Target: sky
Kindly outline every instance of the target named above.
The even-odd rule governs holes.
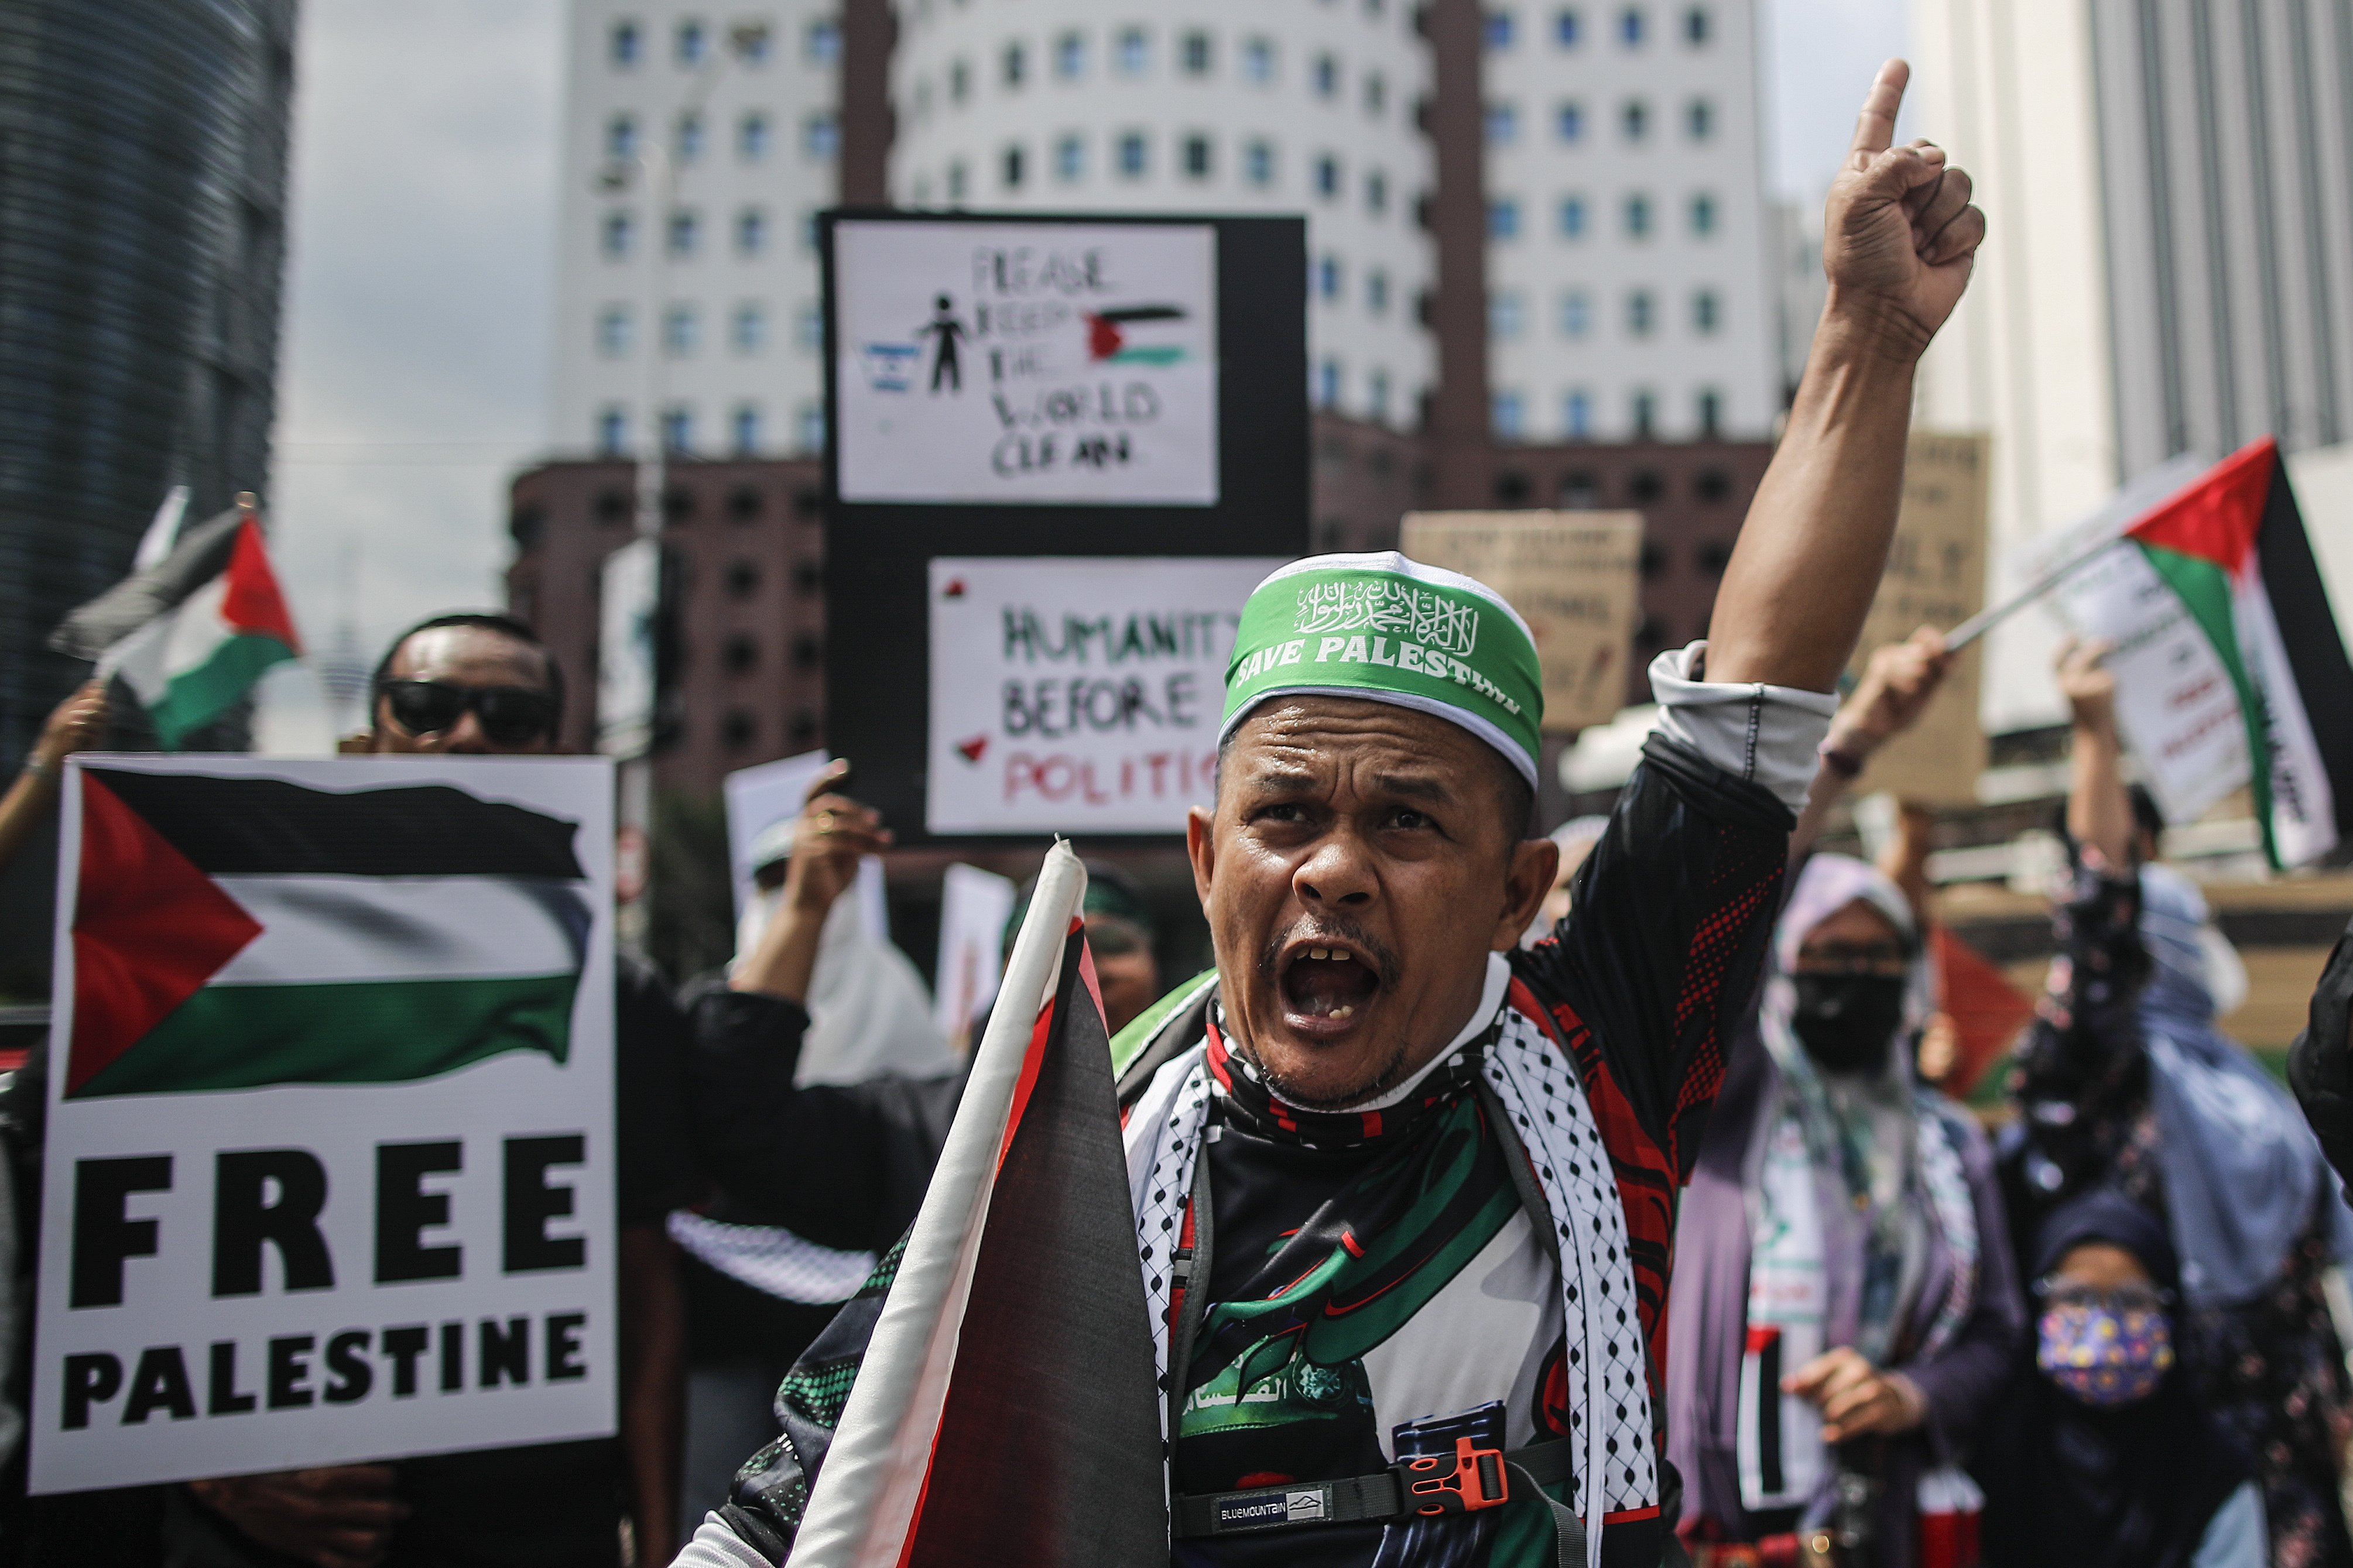
[[[563,0],[304,0],[299,44],[290,240],[271,504],[272,548],[304,637],[315,653],[343,647],[368,661],[400,627],[438,610],[501,605],[507,481],[545,449]],[[1905,47],[1905,0],[1760,0],[1767,171],[1778,195],[1817,202],[1847,143],[1858,102],[1879,62]],[[277,671],[265,687],[259,744],[279,754],[331,751],[337,721],[312,659]]]

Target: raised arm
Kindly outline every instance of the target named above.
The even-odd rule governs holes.
[[[2134,825],[2130,799],[2121,773],[2121,747],[2114,710],[2116,678],[2104,663],[2111,646],[2103,640],[2071,641],[2063,647],[2057,664],[2057,680],[2071,707],[2070,786],[2066,810],[2067,832],[2080,844],[2098,850],[2110,867],[2126,868],[2132,864]]]
[[[1821,747],[1820,763],[1790,839],[1788,859],[1793,867],[1811,853],[1833,808],[1880,747],[1915,723],[1940,686],[1954,657],[1945,647],[1943,633],[1923,626],[1905,640],[1874,649],[1853,692],[1839,708]]]
[[[1852,147],[1829,194],[1825,217],[1824,260],[1830,292],[1784,437],[1752,505],[1719,590],[1709,631],[1706,679],[1830,691],[1849,656],[1882,574],[1899,502],[1916,362],[1965,289],[1986,220],[1969,202],[1970,180],[1931,144],[1892,147],[1895,117],[1910,71],[1897,59],[1882,68],[1864,102]]]

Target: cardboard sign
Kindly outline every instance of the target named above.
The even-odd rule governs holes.
[[[30,1489],[42,1494],[611,1435],[616,1414],[611,764],[597,759],[376,758],[312,762],[142,755],[77,757],[65,783],[31,1430]]]
[[[1623,704],[1633,634],[1640,617],[1641,514],[1540,511],[1412,513],[1404,519],[1401,548],[1411,558],[1470,575],[1499,593],[1529,626],[1543,667],[1546,732],[1569,732],[1610,721]]]
[[[1848,670],[1848,686],[1861,676],[1873,650],[1903,640],[1924,624],[1948,630],[1983,608],[1988,568],[1988,437],[1915,430],[1909,437],[1902,503],[1883,575]],[[1939,691],[1913,727],[1875,753],[1856,790],[1890,793],[1924,805],[1975,805],[1977,780],[1987,765],[1988,743],[1978,715],[1982,647],[1965,648]]]
[[[1241,606],[1253,587],[1282,562],[1265,558],[939,558],[930,563],[930,709],[926,821],[931,833],[1182,833],[1188,806],[1210,800],[1225,675]]]
[[[1219,498],[1217,233],[1213,226],[863,221],[845,216],[834,227],[833,279],[839,497],[844,502],[1214,504]]]

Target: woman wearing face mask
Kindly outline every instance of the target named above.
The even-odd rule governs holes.
[[[2179,1268],[2164,1227],[2147,1209],[2108,1187],[2093,1187],[2052,1212],[2031,1239],[2037,1331],[1989,1426],[1975,1469],[1986,1490],[1984,1561],[2006,1568],[2261,1568],[2269,1560],[2263,1506],[2244,1458],[2192,1395],[2176,1342]]]
[[[1909,1044],[1926,1006],[1914,913],[1898,887],[1873,868],[1843,856],[1816,855],[1799,871],[1775,933],[1772,963],[1753,1026],[1736,1045],[1678,1229],[1669,1362],[1671,1455],[1687,1487],[1683,1531],[1701,1565],[1828,1559],[1849,1568],[1966,1568],[1976,1490],[1956,1464],[2011,1367],[2025,1323],[1989,1152],[1971,1120],[1912,1078]]]
[[[2014,1233],[2033,1235],[2058,1206],[2088,1187],[2112,1187],[2159,1224],[2180,1263],[2174,1339],[2191,1395],[2248,1461],[2263,1499],[2272,1562],[2280,1568],[2353,1565],[2340,1489],[2343,1446],[2353,1430],[2353,1394],[2321,1282],[2333,1253],[2343,1257],[2348,1218],[2294,1103],[2242,1047],[2214,1028],[2216,973],[2201,932],[2207,910],[2194,886],[2163,868],[2137,865],[2145,851],[2120,775],[2112,677],[2094,644],[2064,654],[2059,679],[2075,711],[2067,825],[2081,856],[2055,916],[2059,948],[2046,996],[2017,1054],[2010,1091],[2020,1114],[2001,1142],[2000,1169]]]

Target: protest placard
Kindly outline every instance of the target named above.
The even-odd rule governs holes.
[[[961,1052],[968,1048],[984,1009],[993,1001],[1001,979],[1008,925],[1018,898],[1014,880],[965,864],[950,864],[944,874],[936,976],[934,1022],[950,1045]]]
[[[1281,560],[1259,558],[939,558],[930,563],[930,655],[927,827],[932,833],[1182,833],[1188,806],[1210,800],[1226,667],[1243,601]]]
[[[1948,631],[1982,608],[1986,588],[1988,543],[1988,437],[1976,435],[1915,430],[1908,440],[1903,499],[1884,571],[1847,673],[1850,683],[1860,677],[1872,651],[1904,639],[1924,624]],[[1914,726],[1876,752],[1856,789],[1864,792],[1886,791],[1924,805],[1975,805],[1977,780],[1987,763],[1987,742],[1979,718],[1980,647],[1963,649],[1938,693]]]
[[[610,1435],[616,1426],[611,769],[602,759],[384,758],[296,762],[220,756],[86,756],[68,770],[62,822],[55,993],[31,1407],[30,1489],[48,1493]]]
[[[846,502],[969,502],[1212,504],[1219,498],[1216,228],[1211,225],[1038,224],[861,220],[847,215],[835,222],[831,251],[839,497]]]
[[[1544,730],[1567,733],[1610,720],[1623,704],[1633,631],[1640,617],[1641,514],[1540,511],[1411,513],[1404,520],[1401,547],[1409,557],[1470,575],[1500,593],[1528,625],[1541,661],[1545,691]]]

